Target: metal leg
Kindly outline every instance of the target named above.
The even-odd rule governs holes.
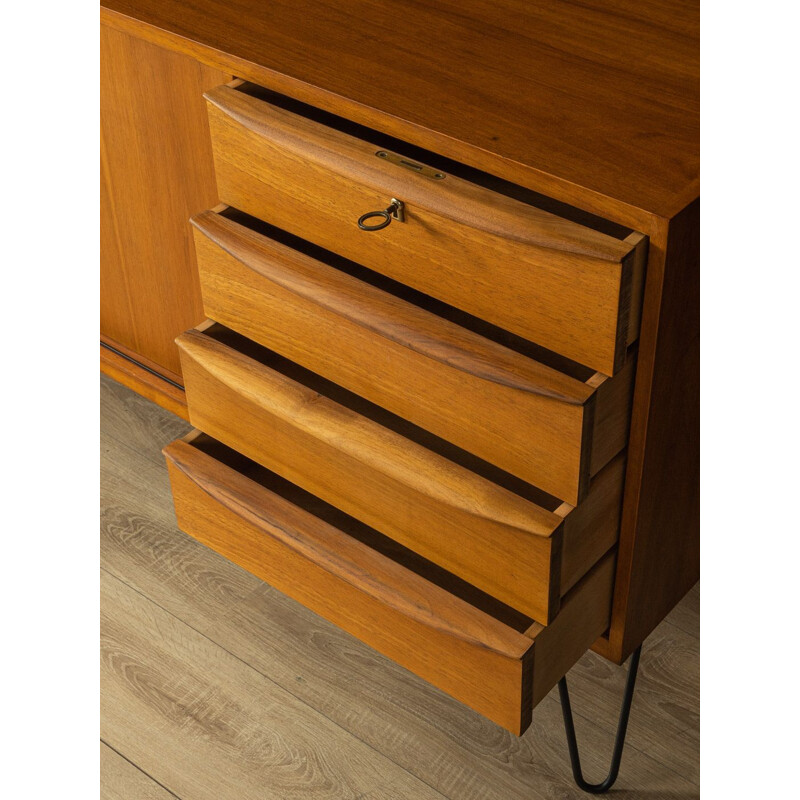
[[[558,685],[570,758],[574,780],[581,790],[594,794],[606,793],[613,785],[618,777],[635,685],[641,651],[641,644],[631,657],[615,741],[610,770],[605,780],[597,784],[591,784],[585,781],[581,767],[566,678],[562,678]]]

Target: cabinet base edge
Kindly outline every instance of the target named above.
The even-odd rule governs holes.
[[[100,366],[101,372],[188,422],[188,412],[184,390],[163,376],[159,375],[135,361],[127,357],[101,341],[100,346]]]

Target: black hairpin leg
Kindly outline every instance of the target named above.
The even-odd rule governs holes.
[[[558,685],[570,758],[574,780],[581,790],[594,794],[606,793],[613,785],[618,777],[632,702],[641,651],[641,644],[634,652],[631,657],[615,741],[610,770],[605,780],[597,784],[591,784],[585,781],[581,767],[566,678],[562,678]]]

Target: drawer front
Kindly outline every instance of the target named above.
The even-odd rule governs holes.
[[[600,524],[587,536],[594,544],[584,549],[584,529],[609,509],[608,491],[593,493],[576,509],[552,499],[548,508],[507,489],[381,423],[380,409],[216,325],[205,333],[191,331],[178,338],[191,422],[199,429],[514,608],[547,625],[554,617],[560,605],[563,568],[571,583],[616,541],[617,529]],[[605,469],[614,471],[611,502],[618,504],[622,469],[614,461]],[[564,538],[572,543],[575,553],[562,559]]]
[[[608,626],[613,575],[613,553],[606,557],[570,592],[556,621],[546,628],[517,616],[496,612],[479,600],[475,604],[443,586],[417,563],[413,570],[401,556],[390,557],[369,544],[371,540],[356,523],[340,514],[331,525],[305,495],[277,477],[251,476],[240,471],[243,459],[234,453],[234,466],[215,443],[202,445],[208,437],[192,435],[165,448],[178,523],[181,529],[462,702],[518,735],[530,725],[532,708]]]
[[[584,369],[587,379],[579,380],[529,358],[217,213],[207,211],[192,220],[206,315],[321,375],[557,497],[574,505],[586,496],[590,477],[626,446],[634,359],[612,379]]]
[[[644,241],[638,233],[623,241],[447,173],[438,181],[425,169],[405,168],[411,163],[361,139],[273,105],[227,85],[206,93],[220,200],[340,254],[610,376],[624,364],[626,346],[637,337]],[[356,221],[366,212],[387,208],[394,197],[404,202],[405,219],[374,233],[361,230]]]

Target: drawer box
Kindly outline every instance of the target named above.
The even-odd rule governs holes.
[[[530,725],[532,709],[605,629],[609,619],[615,555],[609,554],[570,591],[554,624],[544,627],[498,605],[324,503],[206,437],[194,434],[165,448],[178,524],[184,531],[459,700],[514,733],[521,734]]]
[[[557,358],[559,370],[442,317],[428,308],[443,306],[413,291],[415,303],[353,275],[369,272],[335,255],[229,209],[223,214],[208,211],[194,218],[196,250],[205,312],[209,317],[557,497],[574,505],[586,496],[591,477],[626,446],[635,358],[612,379]],[[528,347],[541,359],[553,355]]]
[[[548,624],[558,612],[562,595],[617,541],[624,458],[618,455],[599,475],[586,500],[575,508],[517,480],[220,325],[210,324],[203,330],[190,331],[178,338],[191,422],[197,428],[539,622]]]
[[[624,365],[627,346],[637,337],[647,239],[635,233],[622,239],[564,218],[448,172],[432,170],[331,125],[325,125],[252,95],[245,86],[221,86],[206,94],[219,195],[224,202],[603,373],[612,375]],[[366,212],[387,208],[394,197],[405,203],[405,219],[374,233],[361,230],[356,221]]]

